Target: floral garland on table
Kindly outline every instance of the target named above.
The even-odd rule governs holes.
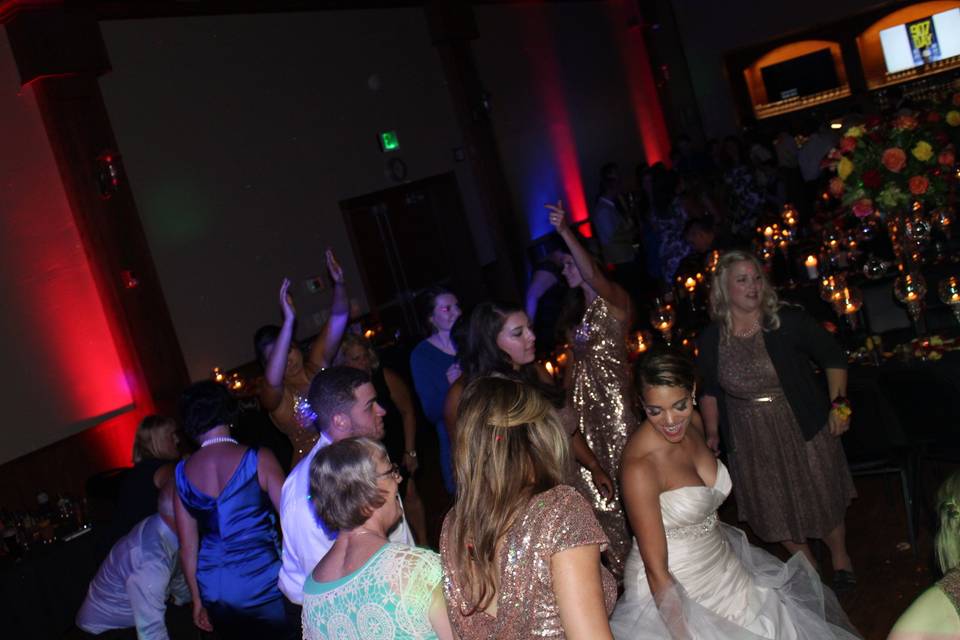
[[[878,116],[869,116],[863,125],[850,127],[843,134],[837,147],[831,150],[824,162],[836,175],[829,182],[829,193],[851,208],[852,213],[861,219],[870,216],[879,208],[887,211],[909,207],[916,201],[927,209],[945,205],[949,201],[955,176],[956,150],[960,144],[960,92],[934,104],[926,111],[898,115],[886,121]]]

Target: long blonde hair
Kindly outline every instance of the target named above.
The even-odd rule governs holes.
[[[567,471],[569,458],[568,439],[551,404],[539,392],[519,381],[499,376],[477,378],[466,386],[459,407],[457,421],[458,436],[454,456],[458,493],[451,515],[449,543],[455,572],[463,582],[460,586],[469,607],[463,614],[470,615],[490,604],[499,586],[497,544],[508,531],[519,511],[532,496],[562,484]]]
[[[157,415],[147,415],[138,425],[135,435],[132,452],[132,460],[134,464],[148,458],[163,459],[163,450],[162,439],[170,431],[176,431],[177,425],[173,418]]]
[[[937,560],[942,572],[945,573],[960,565],[960,472],[954,472],[942,483],[937,492],[936,501],[940,525],[936,535],[934,543]]]
[[[711,279],[710,300],[710,317],[721,324],[723,338],[728,337],[732,331],[732,313],[730,309],[727,278],[729,271],[735,264],[746,261],[754,265],[761,276],[763,284],[761,295],[762,326],[764,330],[777,330],[780,326],[779,310],[783,306],[771,284],[767,275],[759,261],[755,256],[747,252],[739,250],[732,250],[722,254]]]

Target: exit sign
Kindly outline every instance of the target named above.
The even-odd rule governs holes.
[[[388,152],[398,150],[400,146],[398,137],[395,131],[387,131],[379,133],[378,138],[381,149],[384,152]]]

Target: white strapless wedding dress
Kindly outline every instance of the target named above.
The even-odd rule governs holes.
[[[661,493],[660,503],[667,541],[669,570],[678,586],[669,598],[669,630],[655,603],[649,588],[643,564],[635,541],[626,562],[623,593],[610,621],[616,640],[657,639],[683,637],[698,640],[756,640],[760,639],[799,640],[853,639],[858,638],[832,592],[820,582],[819,576],[803,555],[798,553],[785,563],[761,549],[750,545],[743,531],[719,522],[716,511],[730,493],[732,484],[727,468],[718,460],[717,478],[713,487],[699,486],[684,487]]]

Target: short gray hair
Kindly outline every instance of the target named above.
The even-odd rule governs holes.
[[[313,511],[329,531],[337,531],[353,529],[364,523],[374,511],[385,503],[385,497],[378,483],[377,457],[379,453],[389,461],[385,447],[377,441],[367,438],[348,438],[322,448],[313,459],[310,466],[310,492]]]

